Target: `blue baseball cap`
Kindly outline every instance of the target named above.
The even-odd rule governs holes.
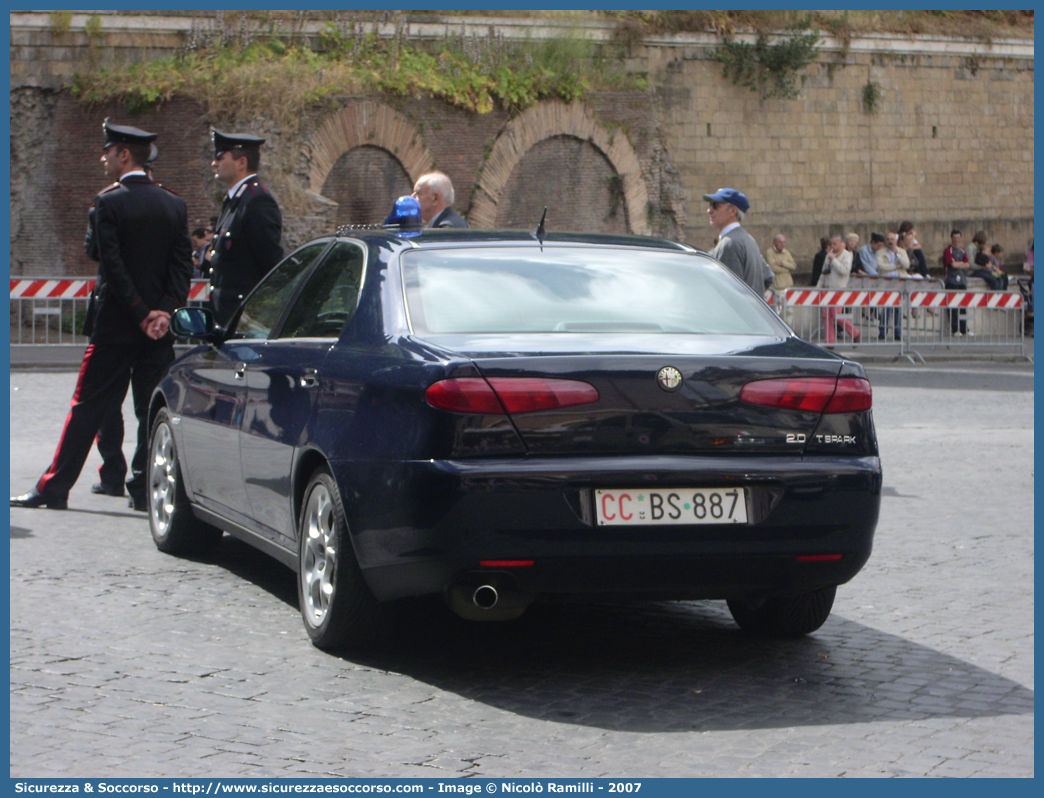
[[[727,202],[737,207],[740,211],[745,213],[749,210],[750,204],[748,198],[740,191],[730,188],[719,188],[715,193],[703,195],[704,200],[716,202]]]

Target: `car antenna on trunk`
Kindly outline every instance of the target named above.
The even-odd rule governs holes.
[[[546,234],[545,227],[545,223],[547,212],[547,207],[545,205],[541,219],[538,225],[535,229],[532,234],[537,240],[540,245],[542,252],[542,244]]]

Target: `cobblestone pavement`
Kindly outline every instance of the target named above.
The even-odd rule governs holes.
[[[392,650],[365,658],[331,656],[311,647],[301,626],[292,572],[226,536],[218,554],[204,562],[172,558],[154,550],[145,519],[114,498],[92,496],[96,458],[73,490],[70,511],[11,510],[11,775],[15,777],[346,776],[390,777],[919,776],[1033,776],[1033,392],[974,388],[875,386],[875,410],[885,465],[885,493],[874,555],[863,572],[839,591],[833,615],[819,632],[800,641],[768,642],[746,637],[732,624],[723,602],[535,608],[511,624],[468,625],[434,606],[419,608]],[[11,377],[11,491],[27,491],[52,454],[75,381],[74,373],[14,373]]]

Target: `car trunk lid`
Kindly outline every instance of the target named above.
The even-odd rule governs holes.
[[[508,413],[528,451],[533,454],[673,454],[726,452],[799,454],[815,431],[822,412],[749,404],[739,397],[744,386],[756,381],[801,377],[836,380],[841,361],[804,355],[785,358],[760,356],[752,353],[715,355],[703,353],[651,354],[624,352],[604,354],[562,353],[518,354],[509,358],[471,353],[472,362],[495,389],[499,380],[542,379],[574,381],[591,385],[598,391],[596,400],[573,407]]]

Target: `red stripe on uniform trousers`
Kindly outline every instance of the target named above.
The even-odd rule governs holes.
[[[55,455],[47,471],[39,480],[36,487],[39,492],[44,493],[47,484],[53,476],[57,466],[57,459],[72,416],[72,409],[79,400],[85,373],[94,350],[94,344],[89,344],[85,352],[78,378],[70,404],[71,409],[65,421],[61,435],[55,451]]]

